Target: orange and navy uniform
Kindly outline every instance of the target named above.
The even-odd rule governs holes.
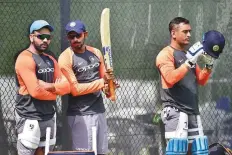
[[[75,53],[71,47],[67,48],[59,57],[58,62],[61,70],[68,80],[70,84],[71,92],[69,96],[69,103],[67,111],[67,115],[69,116],[82,115],[86,115],[100,113],[105,113],[105,108],[103,103],[103,99],[101,94],[101,90],[104,86],[104,82],[103,78],[105,73],[105,67],[103,57],[100,50],[87,45],[85,51],[82,53]]]
[[[205,85],[209,79],[211,71],[206,69],[202,69],[196,64],[194,68],[190,68],[184,63],[187,59],[185,55],[185,51],[180,51],[168,46],[163,49],[159,53],[156,58],[156,67],[158,68],[161,78],[161,98],[163,105],[163,107],[168,106],[172,106],[177,108],[180,110],[189,114],[199,114],[198,100],[198,96],[197,94],[198,90],[197,84]]]
[[[27,50],[23,50],[19,55],[16,60],[15,67],[16,75],[16,79],[19,85],[19,88],[16,100],[16,110],[18,114],[22,117],[30,119],[43,120],[49,120],[54,116],[55,110],[56,99],[57,95],[62,95],[70,93],[70,87],[68,82],[65,77],[62,73],[60,69],[56,60],[51,56],[45,53],[41,54],[35,54]],[[46,90],[39,84],[39,80],[49,83],[54,83],[55,92],[50,92]],[[57,78],[61,79],[60,82],[55,82]]]

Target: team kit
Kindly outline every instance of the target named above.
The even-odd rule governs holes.
[[[94,155],[104,155],[109,153],[108,148],[107,123],[105,113],[106,111],[104,103],[103,94],[111,101],[116,101],[117,97],[115,94],[116,89],[120,87],[115,78],[114,74],[110,35],[110,9],[107,8],[102,11],[100,23],[100,30],[102,47],[102,51],[85,43],[85,40],[88,36],[88,32],[83,21],[79,20],[70,21],[65,28],[68,42],[70,46],[61,53],[57,59],[46,52],[52,40],[52,32],[56,29],[44,20],[36,20],[30,25],[29,36],[30,45],[18,54],[15,64],[16,82],[18,86],[18,92],[16,97],[15,114],[17,137],[17,151],[18,155]],[[182,17],[175,17],[169,22],[170,44],[165,47],[159,52],[154,61],[156,68],[159,73],[161,86],[160,93],[162,104],[161,118],[165,129],[165,138],[167,142],[165,155],[206,155],[211,154],[207,137],[204,134],[199,110],[197,89],[199,85],[205,86],[211,74],[215,63],[223,52],[225,41],[223,34],[215,30],[210,30],[204,33],[202,39],[190,46],[191,30],[191,26],[190,21]],[[69,128],[72,138],[72,150],[68,151],[52,151],[56,143],[56,112],[57,96],[68,95],[68,105],[66,113]],[[203,65],[197,65],[200,59]]]

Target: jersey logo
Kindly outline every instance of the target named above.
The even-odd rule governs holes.
[[[86,66],[80,67],[78,70],[78,72],[85,72],[86,71],[100,66],[101,65],[97,62],[98,63],[88,65]]]
[[[39,69],[38,72],[40,74],[45,73],[54,72],[54,68],[42,68],[44,69]]]
[[[46,64],[49,64],[47,65],[52,66],[51,62],[48,60],[46,60]]]
[[[91,62],[95,62],[93,61],[95,60],[93,56],[90,56],[89,59]]]
[[[41,61],[38,65],[40,67],[42,65]]]
[[[180,62],[181,63],[185,60],[182,59],[178,61]]]
[[[81,62],[77,64],[80,65],[78,66],[82,65],[83,62]]]

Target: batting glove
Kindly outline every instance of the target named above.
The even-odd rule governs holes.
[[[202,58],[203,63],[204,63],[206,68],[208,69],[212,69],[213,67],[213,63],[214,65],[215,58],[214,58],[205,52],[202,54],[201,60]]]
[[[193,68],[197,62],[198,57],[204,52],[203,47],[203,45],[199,42],[196,43],[190,47],[186,54],[187,60],[184,62],[191,68]]]

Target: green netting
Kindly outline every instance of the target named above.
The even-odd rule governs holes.
[[[107,7],[111,9],[111,37],[114,69],[116,74],[117,79],[121,86],[117,91],[117,102],[112,104],[109,100],[105,99],[109,129],[108,134],[110,154],[121,155],[146,155],[163,154],[164,144],[162,135],[163,131],[162,126],[158,123],[152,122],[154,114],[160,112],[159,78],[158,73],[154,65],[156,56],[161,49],[169,43],[169,39],[168,24],[171,19],[177,16],[182,16],[190,20],[192,28],[192,43],[201,40],[202,34],[208,30],[213,29],[217,30],[223,33],[226,39],[226,46],[223,55],[217,61],[212,75],[208,84],[204,87],[199,87],[199,92],[200,110],[202,114],[202,120],[205,134],[209,137],[209,143],[222,142],[232,147],[232,134],[231,83],[231,73],[230,66],[232,65],[230,61],[232,46],[231,47],[232,31],[232,0],[180,0],[0,0],[0,74],[1,95],[0,114],[0,120],[1,124],[0,133],[0,154],[16,155],[16,140],[14,114],[15,97],[17,89],[15,85],[14,72],[14,55],[19,51],[28,46],[28,29],[33,20],[40,19],[46,20],[55,27],[54,36],[51,44],[50,49],[57,57],[68,45],[64,34],[64,25],[71,20],[80,19],[85,22],[89,36],[86,42],[88,44],[101,49],[100,34],[100,19],[101,11]],[[67,100],[63,97],[58,99],[58,129],[56,150],[66,150],[70,149],[70,143],[66,135],[63,134],[66,130],[65,108],[67,104]],[[221,109],[223,103],[230,106],[225,110]]]

